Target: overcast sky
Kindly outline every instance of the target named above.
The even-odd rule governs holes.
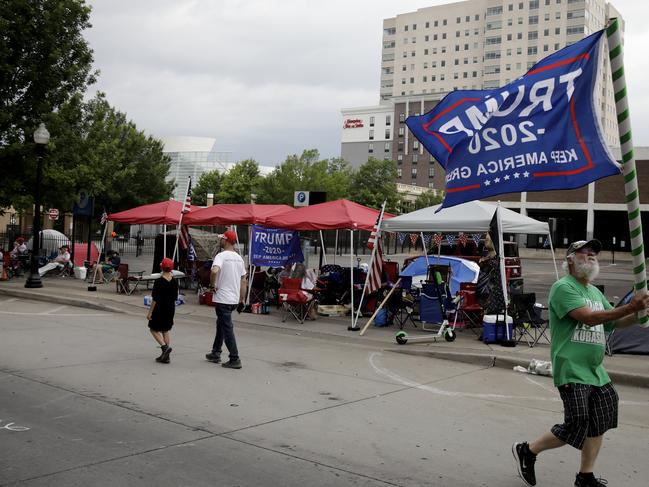
[[[216,137],[218,150],[232,151],[234,162],[251,157],[263,165],[278,165],[289,155],[316,147],[324,158],[340,156],[341,108],[374,105],[378,103],[382,30],[382,19],[421,8],[450,2],[431,0],[329,0],[322,2],[305,0],[91,0],[93,27],[84,33],[94,51],[95,67],[101,71],[98,83],[91,88],[91,94],[98,90],[105,92],[111,104],[132,119],[140,129],[156,137],[179,135]],[[649,3],[644,0],[615,0],[614,4],[626,21],[625,64],[635,145],[649,146],[649,70],[646,51],[649,44]]]

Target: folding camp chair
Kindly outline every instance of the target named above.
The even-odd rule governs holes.
[[[517,295],[512,295],[511,310],[515,331],[518,335],[515,341],[519,342],[524,339],[530,347],[534,346],[543,338],[550,344],[550,340],[546,332],[549,324],[549,320],[542,317],[542,311],[547,309],[536,303],[536,297],[535,293],[524,293]]]
[[[410,277],[402,277],[400,287],[394,291],[386,304],[388,315],[388,322],[395,322],[402,331],[404,327],[409,321],[416,329],[417,326],[414,320],[415,308],[417,304],[418,297],[411,287],[412,282]]]
[[[279,300],[282,306],[282,322],[285,322],[287,317],[291,315],[301,324],[303,324],[317,301],[313,298],[314,290],[306,290],[301,288],[302,279],[298,278],[284,278],[281,286],[278,292]]]
[[[249,304],[256,303],[262,303],[266,301],[266,283],[267,275],[265,271],[256,271],[253,275],[250,285],[250,293]]]
[[[116,292],[130,295],[135,292],[142,279],[143,271],[130,272],[126,263],[119,264],[117,272],[118,276],[116,280]],[[130,287],[132,283],[134,287]]]
[[[476,284],[468,282],[460,283],[459,299],[455,313],[454,322],[454,326],[459,328],[463,327],[472,329],[476,333],[475,329],[482,327],[483,313],[483,309],[478,303],[476,297]]]

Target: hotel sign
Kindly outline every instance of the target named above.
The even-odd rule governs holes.
[[[364,125],[363,120],[359,119],[346,119],[344,122],[343,127],[344,129],[353,128],[360,128],[364,127]]]

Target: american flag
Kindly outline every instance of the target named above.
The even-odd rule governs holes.
[[[369,246],[371,240],[373,250],[372,259],[370,263],[366,291],[369,294],[379,289],[381,285],[383,268],[383,260],[382,245],[380,231],[380,226],[384,211],[385,203],[384,204],[375,223],[368,245]]]
[[[377,239],[378,223],[379,225],[380,214],[374,225],[367,243],[367,246],[370,250],[374,248],[375,243]]]
[[[184,201],[181,213],[187,213],[191,211],[191,176],[189,176],[188,179],[188,183],[185,201]]]
[[[106,223],[107,219],[107,214],[105,210],[104,210],[101,216],[100,220],[100,224],[103,225]]]
[[[181,225],[181,229],[179,239],[179,243],[182,249],[187,249],[191,244],[191,237],[189,233],[189,230],[187,225]]]

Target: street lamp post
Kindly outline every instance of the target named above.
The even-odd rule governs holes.
[[[39,288],[43,287],[39,272],[40,236],[40,225],[41,213],[40,209],[41,203],[41,190],[43,166],[43,159],[45,148],[49,141],[50,135],[44,123],[40,123],[33,137],[37,147],[37,173],[35,194],[33,227],[32,248],[31,264],[30,273],[25,284],[25,288]]]

